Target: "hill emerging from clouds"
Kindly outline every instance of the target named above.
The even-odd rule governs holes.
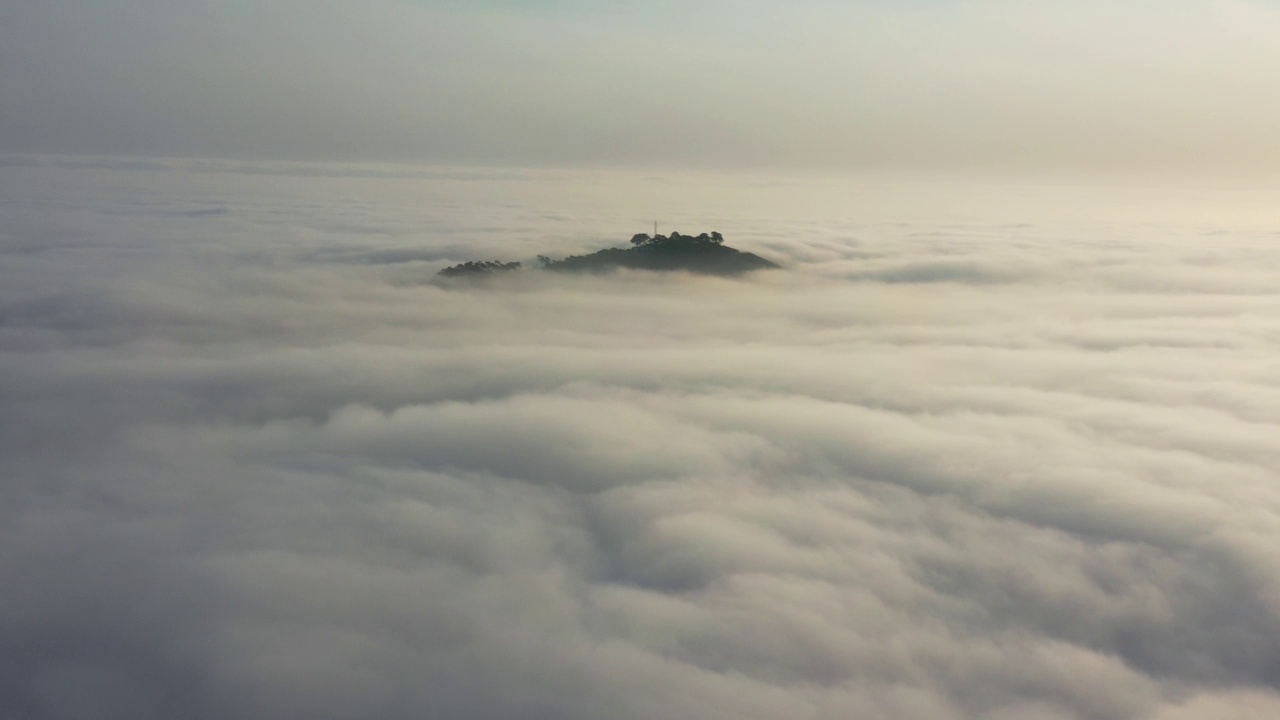
[[[717,232],[689,236],[673,232],[670,236],[638,234],[631,239],[632,248],[608,248],[586,255],[573,255],[557,261],[540,254],[539,261],[543,269],[561,272],[607,272],[622,268],[653,271],[684,271],[703,275],[738,276],[757,270],[780,268],[778,264],[749,252],[741,251],[723,244],[723,237]],[[518,269],[519,263],[494,262],[470,262],[446,268],[438,273],[445,277],[468,276]]]

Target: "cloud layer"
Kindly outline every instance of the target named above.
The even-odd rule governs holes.
[[[7,717],[46,718],[968,718],[1203,720],[1280,713],[1280,490],[1275,442],[1280,418],[1280,273],[1260,191],[1224,188],[1120,188],[888,179],[761,179],[309,166],[29,159],[0,168],[0,458],[0,706]],[[721,229],[731,244],[780,260],[790,269],[741,281],[633,274],[596,278],[521,276],[484,287],[431,285],[433,270],[461,260],[578,251],[629,237],[658,205],[669,230]]]

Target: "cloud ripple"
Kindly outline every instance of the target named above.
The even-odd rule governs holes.
[[[625,213],[578,208],[583,237],[557,237],[539,199],[500,207],[481,197],[419,208],[366,179],[345,179],[341,197],[373,198],[365,211],[336,197],[303,213],[296,198],[325,188],[306,177],[273,196],[246,176],[200,192],[147,170],[148,202],[123,211],[94,169],[43,166],[5,168],[5,188],[44,172],[66,181],[63,212],[43,222],[34,191],[9,202],[2,249],[30,246],[33,226],[70,243],[56,252],[6,254],[0,286],[0,455],[0,707],[6,717],[45,718],[975,718],[1196,720],[1280,713],[1280,463],[1274,451],[1280,417],[1280,298],[1257,290],[1279,270],[1255,255],[1260,237],[1243,228],[1214,239],[1215,268],[1201,277],[1194,232],[1148,239],[1139,224],[1121,226],[1112,244],[1073,225],[977,224],[964,237],[837,220],[775,242],[792,269],[739,282],[626,274],[609,278],[521,277],[478,290],[424,283],[445,249],[475,242],[524,260],[540,227],[549,244],[589,246]],[[373,216],[406,229],[440,209],[414,251],[402,232],[374,239],[347,229]],[[739,221],[784,236],[797,221],[762,213]],[[190,218],[172,210],[211,204],[229,211]],[[1219,292],[1228,276],[1242,292]]]

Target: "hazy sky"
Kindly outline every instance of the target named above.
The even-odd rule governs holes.
[[[540,165],[779,167],[980,167],[1051,169],[1260,170],[1280,162],[1275,133],[1280,114],[1280,11],[1274,3],[1227,0],[875,2],[720,0],[681,2],[521,2],[278,0],[8,0],[0,5],[0,151]]]

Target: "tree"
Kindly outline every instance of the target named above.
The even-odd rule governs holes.
[[[648,243],[651,239],[648,235],[643,233],[635,234],[631,239],[631,243],[636,246],[639,246]]]
[[[712,231],[710,235],[711,242],[718,245],[723,243],[723,236],[718,231]]]

